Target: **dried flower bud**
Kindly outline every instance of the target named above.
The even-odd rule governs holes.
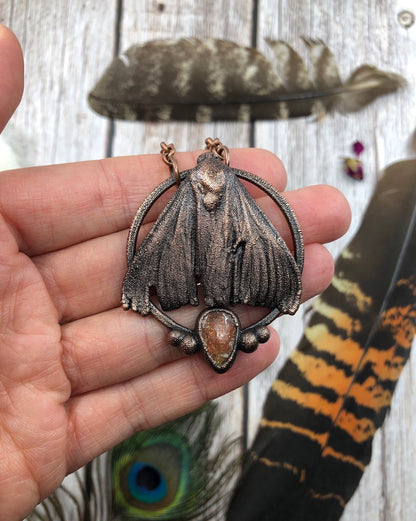
[[[362,164],[360,160],[355,158],[345,158],[344,161],[344,168],[346,173],[351,177],[358,180],[362,180],[363,178],[363,169]]]
[[[352,147],[354,154],[358,157],[364,151],[364,147],[362,143],[358,140],[353,143]]]

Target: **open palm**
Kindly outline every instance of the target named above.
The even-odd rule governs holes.
[[[279,346],[277,334],[273,333],[270,341],[252,355],[241,354],[227,376],[214,374],[199,356],[187,357],[168,344],[166,329],[155,320],[124,312],[120,306],[120,287],[126,267],[125,248],[128,227],[138,206],[147,194],[169,174],[158,155],[152,155],[19,170],[0,173],[0,498],[2,521],[21,520],[39,501],[57,487],[66,475],[138,430],[146,429],[184,414],[205,402],[245,383],[271,363],[277,354]],[[344,198],[335,189],[319,186],[286,194],[303,228],[305,241],[304,300],[322,291],[332,277],[333,261],[321,243],[335,239],[345,231],[349,221],[349,210]],[[1,67],[7,80],[0,80],[0,127],[4,126],[19,101],[22,83],[21,50],[12,34],[0,26]],[[285,170],[275,155],[257,150],[231,151],[231,166],[258,173],[282,191],[285,184]],[[182,170],[194,166],[198,152],[176,155]],[[150,226],[162,204],[147,219]],[[277,211],[271,206],[271,219],[278,221]]]

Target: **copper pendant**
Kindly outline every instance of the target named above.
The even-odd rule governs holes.
[[[152,314],[171,330],[169,336],[172,344],[178,346],[188,355],[201,351],[211,367],[220,374],[227,371],[235,361],[238,351],[252,352],[270,337],[267,327],[278,315],[295,313],[299,306],[301,295],[301,277],[304,259],[303,239],[295,214],[283,196],[264,180],[250,173],[229,167],[229,150],[218,141],[207,138],[207,152],[200,155],[194,168],[180,173],[173,156],[174,146],[162,144],[164,159],[171,167],[172,177],[159,185],[146,199],[136,214],[130,230],[127,247],[127,270],[122,289],[122,307],[144,315]],[[243,179],[263,190],[281,210],[290,228],[294,246],[293,256],[282,238],[248,192],[239,179]],[[141,245],[136,251],[137,237],[144,218],[155,201],[176,183],[178,187],[174,195]],[[205,307],[192,330],[173,320],[166,312],[187,304],[198,305],[200,298],[197,289],[201,286]],[[238,316],[227,307],[237,304],[265,307],[271,309],[263,318],[247,327],[242,328]],[[151,298],[151,290],[155,291],[159,305],[155,304]]]

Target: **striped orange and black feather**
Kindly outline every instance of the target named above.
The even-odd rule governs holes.
[[[230,504],[227,521],[262,521],[271,520],[294,521],[333,521],[339,519],[347,503],[353,494],[370,459],[373,436],[382,423],[390,406],[395,386],[409,354],[416,327],[416,160],[397,163],[389,167],[379,183],[357,234],[338,259],[332,284],[315,303],[315,310],[301,341],[284,366],[271,388],[266,401],[262,421],[252,448],[243,467],[243,473]]]

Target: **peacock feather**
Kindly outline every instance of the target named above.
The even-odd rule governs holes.
[[[140,432],[116,446],[112,451],[95,460],[74,476],[75,482],[71,489],[65,484],[49,497],[29,516],[28,521],[111,521],[154,520],[201,521],[214,519],[219,511],[224,510],[227,498],[225,491],[237,466],[235,441],[224,440],[214,446],[213,440],[217,433],[221,417],[217,410],[217,405],[211,402],[197,411],[182,418],[149,431]]]

